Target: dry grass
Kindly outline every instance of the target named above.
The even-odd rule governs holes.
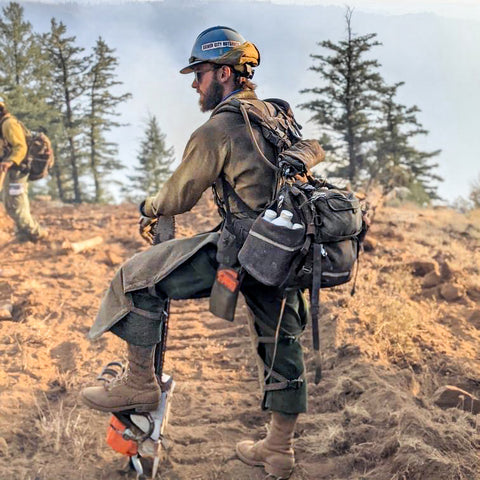
[[[65,406],[63,400],[55,403],[54,405],[45,397],[41,405],[38,401],[36,403],[37,415],[35,427],[38,437],[38,441],[42,446],[44,450],[51,450],[55,455],[59,455],[70,460],[73,466],[77,467],[89,457],[93,452],[102,447],[103,439],[101,441],[91,433],[95,430],[93,427],[97,417],[84,409],[81,409],[76,405],[69,407]]]
[[[324,418],[318,424],[318,429],[312,433],[305,435],[297,441],[297,445],[305,451],[308,456],[315,457],[331,454],[337,455],[346,451],[348,445],[347,434],[343,426],[337,421],[333,419],[326,422]]]
[[[375,266],[369,269],[364,278],[356,296],[349,300],[348,309],[352,317],[357,319],[358,331],[368,333],[363,337],[375,351],[374,357],[386,362],[403,363],[411,364],[420,361],[421,353],[417,340],[427,322],[434,321],[438,314],[435,302],[424,301],[420,302],[411,299],[420,291],[420,282],[413,278],[409,269],[401,264],[388,264],[385,259],[375,259]]]
[[[413,410],[406,409],[401,413],[399,425],[399,437],[400,447],[394,459],[395,472],[391,480],[419,480],[429,478],[438,478],[444,480],[472,480],[477,478],[478,468],[478,455],[474,450],[479,447],[480,439],[480,433],[472,416],[454,410],[448,413],[425,413],[420,416]]]
[[[421,352],[418,344],[415,339],[421,330],[423,322],[425,318],[423,311],[417,305],[410,301],[397,298],[382,298],[376,300],[375,304],[368,304],[364,306],[362,314],[365,326],[372,335],[372,340],[376,347],[380,357],[387,358],[394,363],[404,362],[408,364],[419,361],[421,357]]]

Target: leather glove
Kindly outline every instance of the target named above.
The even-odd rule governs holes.
[[[152,218],[141,215],[139,221],[139,231],[140,235],[148,244],[153,245],[154,241],[155,233],[155,229],[159,218]]]
[[[287,160],[280,160],[279,165],[281,175],[287,178],[291,178],[297,175],[304,176],[307,172],[304,162],[290,158]]]
[[[0,162],[0,172],[7,172],[9,169],[13,164],[13,162],[11,161],[4,161]]]

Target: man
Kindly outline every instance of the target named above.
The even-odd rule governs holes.
[[[258,216],[273,198],[276,185],[275,173],[261,158],[253,144],[241,114],[222,109],[234,99],[255,102],[259,108],[267,109],[267,104],[257,100],[251,78],[260,58],[258,50],[233,29],[226,27],[213,27],[200,34],[194,45],[189,63],[180,73],[194,73],[193,87],[199,95],[201,111],[213,111],[210,119],[193,133],[186,147],[181,164],[156,196],[147,198],[141,207],[142,214],[151,218],[181,214],[191,209],[209,187],[214,186],[219,206],[225,212],[225,184],[230,184],[235,193],[229,200],[231,217],[238,222],[248,218],[244,205]],[[129,365],[126,376],[118,383],[108,386],[90,387],[83,390],[81,399],[90,407],[104,412],[132,409],[143,411],[153,410],[158,406],[159,392],[153,369],[154,345],[160,341],[161,314],[166,299],[200,298],[209,296],[216,277],[220,250],[219,233],[211,232],[190,238],[178,239],[157,245],[133,257],[120,268],[104,298],[96,320],[89,335],[95,339],[109,329],[127,342]],[[307,394],[302,349],[298,339],[304,329],[308,313],[306,301],[300,291],[289,292],[283,305],[281,292],[274,288],[263,285],[246,275],[240,288],[254,320],[258,339],[258,353],[268,372],[262,408],[272,410],[271,426],[267,437],[260,442],[244,441],[237,444],[237,453],[241,460],[251,465],[264,466],[267,472],[277,478],[289,478],[294,465],[293,436],[298,414],[306,411]],[[254,126],[255,139],[262,152],[271,161],[275,160],[274,148]],[[282,310],[283,314],[279,337],[274,341],[276,326]]]
[[[2,196],[6,211],[16,224],[16,236],[19,241],[31,241],[36,242],[46,236],[46,232],[31,215],[28,194],[28,171],[22,163],[26,156],[28,148],[24,129],[17,119],[9,113],[4,100],[0,96],[0,176],[3,180]]]

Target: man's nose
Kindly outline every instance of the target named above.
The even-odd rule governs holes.
[[[192,88],[197,89],[198,85],[198,83],[195,77],[194,78],[194,79],[191,85]]]

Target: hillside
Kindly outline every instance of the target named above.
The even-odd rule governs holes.
[[[322,293],[323,311],[321,329],[324,375],[322,383],[309,386],[309,414],[301,417],[296,444],[298,464],[291,480],[480,480],[478,404],[465,395],[454,402],[459,408],[439,408],[434,401],[438,388],[452,384],[480,398],[480,212],[462,215],[447,209],[420,210],[413,207],[386,207],[377,212],[369,237],[368,251],[361,257],[356,296],[350,297],[350,285]],[[52,233],[49,243],[36,245],[11,242],[12,223],[0,208],[0,304],[13,303],[12,319],[0,320],[0,480],[120,479],[135,478],[125,470],[125,459],[110,450],[104,442],[109,415],[92,412],[78,403],[80,388],[92,382],[105,362],[122,357],[122,342],[107,334],[94,344],[85,339],[103,292],[119,263],[145,247],[137,233],[135,205],[101,206],[92,205],[70,206],[37,200],[32,209]],[[244,466],[234,455],[234,443],[251,435],[260,439],[268,416],[259,410],[260,397],[244,308],[240,306],[233,324],[212,317],[204,300],[173,302],[166,371],[173,374],[177,383],[168,435],[170,446],[159,477],[165,480],[263,480],[262,469]],[[217,218],[211,199],[205,198],[195,210],[178,219],[180,237],[210,228]],[[105,241],[95,248],[75,254],[62,248],[65,241],[82,241],[100,235]],[[308,378],[312,379],[311,334],[308,328],[303,338],[307,356]]]

